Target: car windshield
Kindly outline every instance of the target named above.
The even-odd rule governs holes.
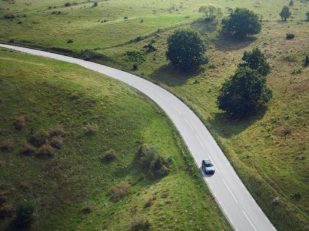
[[[205,162],[205,166],[208,167],[212,167],[213,165],[213,164],[209,162]]]

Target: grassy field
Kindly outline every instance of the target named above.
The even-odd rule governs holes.
[[[21,17],[10,20],[0,19],[1,36],[0,41],[21,44],[49,50],[54,47],[68,49],[76,53],[87,48],[104,56],[100,61],[131,72],[133,64],[138,64],[138,69],[135,73],[159,84],[173,92],[195,110],[216,138],[248,188],[270,219],[279,230],[309,230],[309,181],[308,123],[309,117],[309,80],[309,68],[303,68],[304,55],[309,55],[309,23],[304,21],[305,13],[309,11],[309,1],[294,1],[291,20],[286,23],[280,21],[279,13],[283,5],[288,5],[288,0],[262,1],[221,0],[215,1],[189,0],[159,1],[153,2],[149,1],[121,0],[99,1],[97,7],[93,7],[93,3],[82,3],[69,7],[64,7],[65,1],[54,1],[50,10],[50,1],[31,1],[31,4],[16,0],[14,5],[1,1],[1,16],[8,12]],[[226,118],[222,112],[217,109],[216,102],[218,91],[222,84],[235,70],[244,52],[258,46],[266,55],[272,68],[267,81],[273,92],[273,98],[268,105],[268,109],[256,116],[243,121],[232,121]],[[193,75],[186,75],[175,70],[169,66],[165,56],[167,38],[176,28],[189,28],[200,31],[208,45],[209,64],[203,66],[200,73]],[[217,36],[221,25],[205,24],[198,12],[199,6],[211,4],[221,8],[226,16],[230,8],[245,7],[253,10],[263,18],[263,29],[259,35],[244,42],[228,41]],[[128,52],[134,52],[143,57],[137,60],[130,59]],[[155,52],[146,52],[144,46],[150,44],[157,48]],[[295,33],[295,39],[290,41],[285,39],[286,33]],[[53,11],[62,11],[59,15],[52,14]],[[67,43],[67,39],[72,39],[74,43]]]
[[[0,158],[0,196],[7,201],[1,204],[0,208],[13,209],[23,200],[31,201],[35,208],[33,230],[129,230],[136,219],[147,218],[153,230],[180,230],[184,229],[209,230],[230,230],[198,172],[193,166],[193,162],[176,132],[162,112],[153,104],[127,86],[103,76],[69,64],[7,51],[0,50],[0,121],[1,125],[0,140],[1,147]],[[142,143],[152,144],[162,156],[174,160],[169,175],[161,179],[150,178],[136,165],[135,154]],[[21,154],[22,145],[29,142],[29,138],[39,131],[56,131],[63,130],[64,136],[60,134],[63,145],[61,149],[53,149],[54,156],[49,158],[37,158],[35,154],[28,156]],[[130,184],[128,195],[114,203],[109,196],[110,189],[120,183]],[[116,151],[117,159],[110,163],[102,162],[103,153],[110,148]],[[12,221],[13,217],[1,220],[0,227],[1,231]],[[16,129],[17,121],[22,121],[20,130]],[[53,138],[48,138],[50,143],[53,144]],[[89,207],[91,212],[87,213]]]

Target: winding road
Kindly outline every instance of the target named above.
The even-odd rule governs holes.
[[[203,177],[223,213],[233,228],[238,231],[265,231],[276,230],[250,194],[240,179],[220,148],[205,126],[189,107],[171,93],[157,85],[151,82],[132,74],[102,65],[79,59],[56,54],[37,50],[8,45],[0,44],[1,47],[26,53],[33,55],[50,58],[79,65],[83,67],[103,74],[123,82],[143,93],[155,102],[164,111],[174,124],[185,142],[193,157],[197,166],[200,167],[203,159],[210,159],[214,164],[216,168],[216,173],[210,177]]]

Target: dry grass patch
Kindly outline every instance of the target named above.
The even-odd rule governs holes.
[[[13,125],[16,130],[20,130],[25,127],[26,123],[26,117],[24,116],[19,116],[15,118],[13,124]]]
[[[110,150],[105,151],[103,155],[102,160],[104,162],[110,162],[116,159],[117,159],[117,154],[115,150],[111,149],[108,149]]]
[[[27,143],[26,143],[22,145],[19,152],[21,152],[19,153],[26,156],[30,156],[36,153],[34,152],[36,151],[34,147],[31,145]]]
[[[9,152],[13,151],[14,147],[14,144],[11,140],[7,139],[9,140],[4,140],[0,145],[0,150],[3,152]]]
[[[119,201],[121,199],[126,196],[129,192],[130,184],[126,182],[122,183],[120,183],[113,186],[110,190],[108,194],[111,200],[115,202]]]
[[[41,158],[50,158],[54,156],[55,155],[55,151],[53,147],[49,144],[43,144],[38,150],[36,154],[36,157]]]

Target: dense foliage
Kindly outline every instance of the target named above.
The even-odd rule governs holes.
[[[194,71],[199,68],[201,64],[205,63],[207,59],[205,58],[204,54],[206,50],[206,47],[200,35],[196,32],[188,30],[178,30],[168,38],[168,49],[166,53],[167,58],[169,59],[174,66],[184,71]]]
[[[265,76],[270,72],[270,66],[267,61],[265,56],[261,51],[260,49],[256,48],[249,52],[245,52],[242,59],[244,61],[238,66],[244,67],[248,67],[257,71],[262,75]]]
[[[242,118],[257,111],[257,109],[269,101],[272,95],[271,90],[267,88],[266,83],[266,78],[258,73],[258,72],[247,67],[240,67],[236,72],[230,79],[225,82],[220,90],[220,94],[218,98],[218,103],[219,109],[223,110],[230,116],[236,118]]]
[[[282,20],[287,21],[287,20],[291,15],[291,11],[290,13],[289,7],[285,6],[284,6],[281,11],[280,14]]]
[[[261,30],[261,24],[257,15],[253,12],[247,9],[237,8],[236,10],[231,12],[230,16],[227,18],[222,20],[222,26],[223,24],[222,30],[223,34],[233,37],[233,38],[242,39],[246,38],[249,35],[253,35],[259,33]]]

